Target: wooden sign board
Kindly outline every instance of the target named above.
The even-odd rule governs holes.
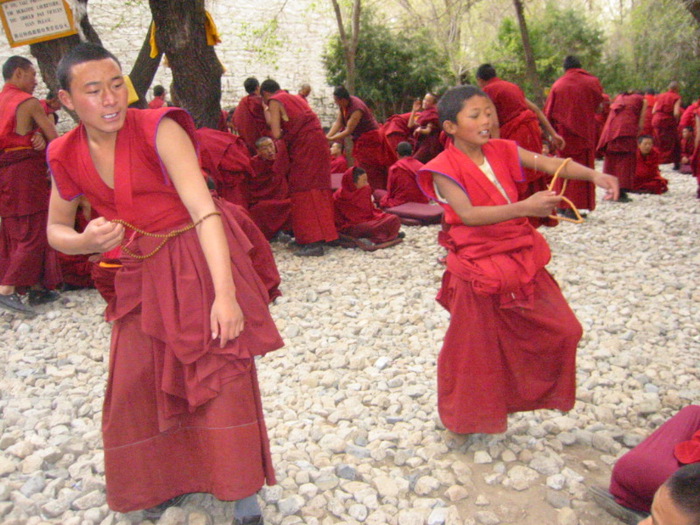
[[[4,29],[11,47],[16,47],[59,38],[77,33],[72,12],[65,0],[0,0],[0,15]]]

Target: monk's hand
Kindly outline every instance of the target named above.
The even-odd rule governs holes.
[[[535,193],[523,201],[522,202],[526,207],[526,216],[539,217],[546,217],[555,213],[557,205],[563,198],[552,191],[547,190]]]
[[[618,200],[619,194],[619,182],[617,177],[599,172],[595,172],[592,181],[595,185],[607,190],[603,200]]]
[[[566,145],[565,141],[561,135],[555,133],[551,138],[552,145],[554,150],[563,150],[566,146]]]
[[[90,221],[84,230],[82,234],[86,247],[86,253],[103,253],[112,250],[121,244],[124,236],[124,226],[109,221],[103,217],[99,217]]]
[[[46,147],[46,141],[44,137],[41,133],[34,133],[32,136],[31,141],[33,149],[37,151],[43,151]]]
[[[235,297],[235,293],[231,295],[217,295],[212,306],[210,320],[212,331],[212,339],[220,338],[220,347],[223,348],[228,342],[233,340],[238,337],[243,330],[244,326],[244,315]]]

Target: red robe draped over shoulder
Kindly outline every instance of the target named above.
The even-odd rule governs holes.
[[[375,207],[372,197],[372,188],[368,185],[358,189],[353,180],[353,168],[349,168],[343,175],[341,187],[333,194],[336,217],[336,226],[339,232],[354,238],[367,238],[375,244],[381,244],[396,239],[402,222],[398,216],[385,213]]]
[[[109,374],[102,421],[104,446],[107,501],[113,510],[124,512],[151,507],[177,495],[192,492],[207,492],[222,500],[237,500],[256,492],[264,482],[275,483],[253,357],[283,346],[267,306],[269,295],[251,260],[252,243],[228,206],[215,199],[231,254],[231,268],[237,299],[247,322],[241,335],[221,348],[218,339],[212,340],[209,318],[215,290],[195,228],[170,239],[158,252],[142,260],[121,253],[122,267],[115,276],[115,296],[107,307],[106,318],[113,323]],[[155,145],[159,121],[166,116],[178,122],[195,142],[194,124],[185,111],[173,108],[157,110],[128,110],[125,122],[116,139],[114,190],[104,184],[91,159],[85,129],[81,126],[52,142],[48,152],[49,165],[60,195],[68,201],[84,194],[94,209],[108,220],[123,219],[135,227],[154,233],[164,233],[191,223],[191,218],[163,167]],[[128,249],[138,254],[149,255],[161,240],[127,231]]]
[[[338,238],[334,223],[334,217],[330,176],[330,155],[328,143],[318,118],[306,101],[299,97],[280,90],[271,97],[284,107],[288,120],[282,120],[283,139],[287,147],[290,163],[288,179],[290,196],[292,203],[292,225],[296,241],[301,244],[308,244],[316,242],[332,241]]]
[[[654,137],[655,147],[659,150],[660,160],[662,164],[671,162],[676,163],[680,163],[680,140],[677,129],[678,123],[673,111],[676,103],[682,97],[677,93],[672,91],[668,91],[657,96],[652,117],[652,125],[654,133]]]
[[[244,97],[240,100],[233,114],[232,120],[236,130],[247,146],[249,151],[250,155],[256,155],[256,150],[255,142],[262,136],[271,136],[271,132],[264,115],[264,110],[262,102],[262,98],[258,95],[252,94]]]
[[[616,97],[611,105],[608,118],[603,128],[597,150],[605,156],[603,172],[616,176],[619,181],[620,189],[625,190],[632,189],[634,175],[636,167],[637,138],[639,131],[640,118],[644,100],[642,95],[633,93],[622,93]]]
[[[447,264],[438,300],[452,315],[438,361],[438,407],[441,419],[447,428],[458,433],[501,433],[507,429],[507,413],[544,408],[571,410],[575,401],[575,356],[582,329],[554,280],[544,267],[550,259],[550,250],[545,240],[525,217],[485,226],[466,226],[449,204],[442,203],[448,228],[439,235],[440,244],[448,249]],[[462,188],[474,206],[506,205],[508,200],[471,160],[450,143],[443,152],[419,172],[419,184],[425,193],[438,201],[433,182],[433,173],[439,173],[451,179]],[[516,181],[522,177],[517,148],[514,142],[492,139],[482,149],[511,202],[517,201]]]
[[[423,163],[412,157],[405,157],[400,159],[389,168],[389,173],[387,187],[387,193],[381,197],[380,206],[383,208],[389,208],[410,202],[423,203],[428,203],[429,199],[425,196],[418,186],[416,179],[417,173],[423,166]]]
[[[409,113],[395,114],[390,116],[381,127],[381,130],[385,137],[392,151],[396,151],[397,147],[400,142],[408,142],[415,146],[415,139],[412,135],[411,131],[408,126],[408,122],[410,117],[410,111]]]
[[[662,194],[668,191],[668,180],[660,175],[659,164],[660,156],[657,150],[653,149],[648,155],[643,155],[637,148],[636,157],[636,169],[631,188],[630,189],[635,192],[644,193]]]
[[[417,125],[421,127],[432,126],[430,134],[425,135],[419,134],[416,141],[414,157],[422,163],[428,162],[442,151],[443,147],[440,141],[440,134],[442,130],[439,123],[438,107],[434,106],[422,111],[419,115],[416,121]]]
[[[569,157],[587,167],[594,168],[595,152],[597,143],[595,113],[603,98],[603,89],[597,77],[580,68],[571,68],[553,84],[546,102],[544,113],[558,134],[564,138],[566,145],[564,150],[557,152],[560,157]],[[577,208],[593,211],[595,207],[595,186],[592,182],[569,180],[566,195]]]
[[[214,180],[217,193],[224,199],[247,209],[249,205],[249,196],[246,181],[253,173],[247,148],[244,141],[239,137],[230,133],[208,128],[200,128],[195,132],[200,145],[200,163],[203,170]]]
[[[347,160],[343,153],[339,155],[331,158],[331,173],[333,174],[340,173],[344,173],[348,169],[348,165]]]
[[[289,169],[289,159],[283,141],[276,141],[276,158],[272,160],[267,160],[257,155],[250,161],[255,175],[248,179],[248,183],[250,203],[250,215],[268,240],[272,239],[280,230],[288,230],[292,229],[291,218],[291,202],[287,180],[287,176]]]

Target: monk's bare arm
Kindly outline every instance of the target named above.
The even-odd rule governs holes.
[[[495,224],[516,218],[533,216],[545,217],[553,213],[561,199],[552,192],[539,192],[525,200],[505,205],[489,206],[473,206],[467,195],[459,185],[446,176],[433,172],[433,179],[440,193],[459,216],[464,224],[468,226],[478,226]]]
[[[70,255],[100,253],[108,251],[116,247],[121,243],[124,233],[124,226],[112,223],[101,217],[90,221],[82,233],[78,233],[74,227],[76,214],[79,204],[79,197],[68,202],[61,197],[55,184],[53,182],[49,208],[47,230],[48,243],[56,250]]]
[[[605,200],[617,200],[619,193],[619,185],[617,177],[609,175],[593,170],[574,161],[569,161],[560,174],[561,178],[579,180],[595,183],[593,184],[607,190]],[[565,159],[540,155],[518,147],[519,156],[524,167],[543,171],[553,175],[565,160]]]
[[[212,216],[201,222],[197,227],[197,232],[214,285],[215,297],[211,312],[212,338],[220,337],[222,347],[229,341],[238,336],[243,329],[244,321],[243,314],[236,299],[228,243],[224,232],[221,216]],[[201,171],[193,144],[184,129],[174,121],[166,117],[162,119],[159,125],[156,140],[158,153],[182,201],[195,223],[207,215],[217,211]]]
[[[415,100],[413,104],[411,113],[410,113],[407,125],[410,130],[417,125],[417,115],[416,114],[421,110],[422,104],[420,100]]]
[[[643,99],[642,109],[640,113],[638,127],[640,135],[644,127],[645,116],[648,109],[648,103],[646,99]]]
[[[272,136],[276,140],[281,138],[282,134],[281,123],[282,116],[281,111],[281,103],[275,100],[269,100],[268,105],[269,121],[268,123],[270,127]]]
[[[528,99],[526,99],[526,103],[529,109],[535,113],[540,123],[547,133],[551,137],[553,148],[561,150],[565,148],[565,141],[555,130],[545,115],[539,107]]]
[[[347,122],[345,127],[343,130],[332,135],[329,131],[327,138],[334,141],[339,141],[352,134],[352,133],[358,124],[361,118],[362,114],[361,110],[355,110],[351,115]]]
[[[342,122],[340,112],[339,112],[337,117],[326,136],[327,139],[332,140],[334,140],[330,138],[332,137],[342,129]]]
[[[47,142],[56,139],[58,135],[54,124],[45,113],[40,103],[37,99],[33,98],[27,100],[19,106],[17,113],[17,133],[23,135],[29,132],[37,126],[38,126]]]
[[[681,115],[681,99],[679,99],[675,102],[673,110],[674,119],[679,120]]]

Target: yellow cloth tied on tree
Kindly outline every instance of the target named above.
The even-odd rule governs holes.
[[[211,14],[207,11],[205,11],[205,30],[207,42],[207,45],[214,46],[222,41],[220,34]],[[150,43],[150,58],[157,58],[159,51],[156,41],[156,30],[155,23],[152,21],[150,28],[149,45]]]
[[[130,78],[129,75],[124,75],[125,85],[126,83],[128,94],[128,105],[132,104],[138,101],[140,97],[136,91]]]

